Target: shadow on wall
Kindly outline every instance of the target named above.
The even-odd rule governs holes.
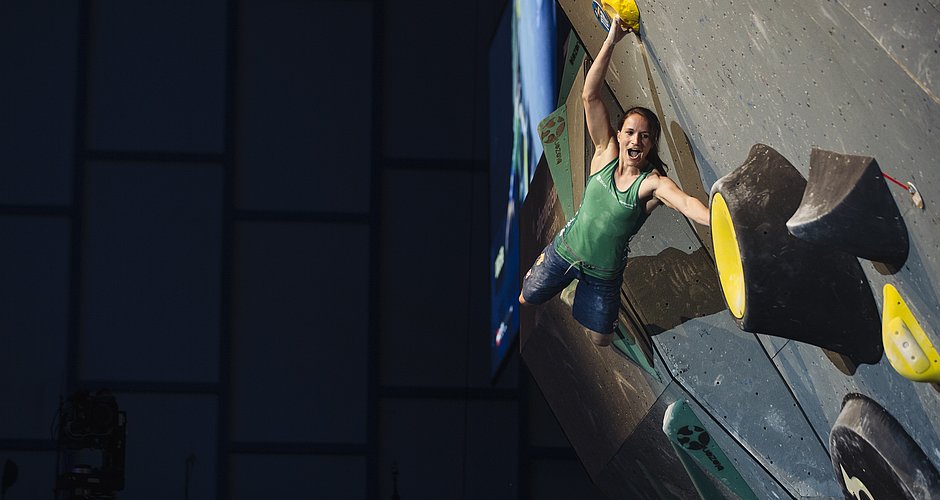
[[[655,256],[638,256],[629,258],[624,273],[624,284],[622,291],[632,309],[628,317],[644,326],[649,335],[658,335],[692,319],[710,315],[726,309],[716,272],[707,248],[700,247],[690,254],[670,246]],[[635,325],[626,325],[631,332],[635,334]]]

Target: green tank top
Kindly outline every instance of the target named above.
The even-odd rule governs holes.
[[[555,239],[555,248],[558,254],[571,264],[580,264],[583,273],[597,278],[610,279],[621,277],[627,258],[629,240],[639,229],[647,217],[645,206],[638,201],[639,186],[652,170],[643,171],[625,192],[617,188],[614,176],[619,157],[588,178],[581,207]]]

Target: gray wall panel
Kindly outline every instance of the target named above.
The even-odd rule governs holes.
[[[575,460],[549,459],[536,459],[531,462],[530,469],[530,498],[542,500],[565,500],[577,498],[582,500],[601,499],[606,498],[597,487],[592,483],[583,469],[582,465]]]
[[[885,360],[878,365],[861,365],[853,377],[843,375],[832,365],[818,349],[794,342],[780,352],[774,360],[816,429],[822,436],[827,436],[841,409],[843,397],[851,391],[868,395],[892,414],[928,455],[935,461],[940,461],[940,420],[935,417],[940,414],[940,395],[935,387],[927,384],[913,383],[899,376]]]
[[[423,2],[396,2],[394,9],[388,9],[384,27],[385,32],[383,101],[385,105],[382,125],[384,155],[394,158],[449,158],[474,159],[486,157],[483,130],[485,119],[474,120],[476,105],[474,83],[484,68],[475,58],[454,57],[454,54],[472,55],[480,44],[476,30],[477,2],[439,3]],[[427,103],[447,103],[435,107]]]
[[[906,73],[935,101],[940,100],[940,30],[937,23],[940,12],[936,4],[928,5],[916,0],[897,0],[890,2],[868,2],[856,0],[839,0],[852,17],[871,34],[889,56],[896,61],[900,69]]]
[[[782,349],[791,342],[789,339],[784,339],[784,338],[761,334],[756,334],[758,339],[764,347],[765,351],[772,357],[776,355]]]
[[[750,451],[743,447],[740,440],[727,433],[725,425],[704,409],[680,384],[672,383],[660,398],[661,403],[667,405],[677,400],[685,400],[696,416],[701,420],[712,439],[728,457],[751,489],[759,498],[776,499],[788,498],[796,492],[786,490],[787,483],[779,478],[773,477],[763,465],[755,461]],[[816,469],[808,468],[803,476],[808,477],[816,476],[817,481],[829,481],[831,475],[828,468]],[[660,426],[657,430],[661,432],[661,421]]]
[[[366,498],[366,460],[361,457],[351,457],[335,456],[331,457],[315,456],[235,455],[232,459],[232,500],[251,500],[265,498],[317,498],[343,500],[354,500]]]
[[[841,409],[842,400],[845,394],[858,391],[858,386],[852,377],[843,374],[836,369],[819,348],[797,342],[791,342],[777,353],[773,361],[793,391],[796,398],[806,413],[817,434],[826,438]],[[885,375],[885,365],[873,366],[879,375]],[[864,365],[859,370],[858,375],[867,371]],[[823,442],[828,449],[829,444],[827,439]]]
[[[221,274],[222,171],[217,165],[101,164],[90,165],[86,195],[88,202],[84,243],[83,292],[85,296],[81,345],[81,374],[87,379],[208,382],[217,381]]]
[[[239,441],[288,442],[362,443],[366,440],[367,368],[368,228],[342,225],[282,223],[240,223],[236,229],[235,250],[232,357],[232,405],[233,439]]]
[[[178,498],[188,489],[185,498],[214,498],[216,493],[216,479],[218,474],[217,453],[217,398],[213,396],[193,395],[131,394],[115,394],[119,408],[126,412],[127,425],[125,489],[117,496],[142,500]]]
[[[380,373],[385,384],[412,386],[461,386],[467,382],[470,372],[467,356],[470,297],[468,287],[470,280],[468,263],[471,241],[467,233],[450,233],[450,228],[467,226],[476,218],[483,219],[479,209],[474,215],[471,191],[475,176],[464,172],[394,171],[385,174],[385,205],[381,211],[384,247],[382,258],[380,329]],[[488,367],[488,358],[478,360],[481,367]],[[476,200],[479,204],[487,198],[478,192]],[[407,283],[408,293],[401,293],[402,283]]]
[[[238,75],[237,170],[237,204],[240,208],[268,210],[303,210],[337,212],[365,212],[369,209],[372,126],[372,39],[361,34],[372,30],[372,3],[359,1],[265,2],[251,1],[240,7],[240,18]]]
[[[473,401],[467,403],[466,414],[467,424],[467,449],[465,455],[467,463],[464,479],[465,483],[464,498],[471,499],[477,498],[494,500],[503,499],[509,500],[519,498],[518,467],[520,457],[515,444],[519,442],[518,432],[520,428],[518,414],[519,404],[515,401]]]
[[[783,378],[779,376],[755,336],[738,330],[725,311],[708,317],[691,320],[654,338],[654,342],[671,367],[673,376],[766,468],[782,481],[792,493],[803,496],[838,496],[838,487],[829,476],[816,473],[832,468],[825,447],[816,437],[810,425],[791,396]]]
[[[0,336],[3,340],[0,350],[0,415],[0,436],[7,438],[49,439],[49,426],[57,413],[59,397],[66,394],[66,338],[68,314],[68,254],[69,224],[66,219],[47,217],[0,217],[0,231],[5,241],[0,250],[0,304],[4,305],[0,318]]]
[[[467,256],[468,262],[467,276],[468,310],[468,323],[466,327],[470,340],[467,347],[469,363],[468,384],[474,387],[516,388],[518,384],[517,377],[518,372],[507,363],[498,378],[494,381],[492,374],[490,361],[492,353],[489,334],[482,334],[489,329],[490,300],[489,277],[492,264],[489,259],[489,219],[487,215],[489,208],[488,183],[489,179],[487,170],[470,174],[466,204],[469,211],[469,221],[465,227],[470,235],[470,239]]]
[[[17,0],[0,3],[0,65],[7,69],[0,81],[0,128],[4,131],[0,146],[0,155],[5,166],[0,171],[0,203],[15,204],[66,204],[71,198],[71,171],[73,160],[75,60],[74,42],[76,35],[78,3],[72,2]]]
[[[141,1],[98,0],[91,3],[92,9],[88,100],[89,114],[87,139],[92,149],[222,153],[224,125],[226,42],[226,5],[224,1],[192,2],[173,0],[157,4]]]
[[[533,389],[527,392],[527,421],[524,429],[527,435],[527,441],[531,446],[546,447],[565,447],[570,446],[568,439],[541,392],[537,388],[535,380],[528,376],[526,383]]]
[[[462,498],[466,489],[466,453],[469,443],[467,439],[467,403],[454,400],[441,400],[429,401],[397,399],[384,399],[379,402],[379,476],[380,486],[378,498],[392,498],[392,465],[396,463],[399,471],[398,488],[402,498]]]

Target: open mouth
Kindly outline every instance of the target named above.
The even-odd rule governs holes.
[[[640,150],[632,149],[628,149],[628,156],[632,159],[636,159],[640,157],[641,151]]]

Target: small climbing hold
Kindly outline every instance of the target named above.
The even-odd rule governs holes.
[[[884,302],[883,306],[882,335],[886,356],[894,369],[902,376],[913,381],[924,382],[940,382],[940,357],[929,338],[896,288],[890,284],[886,284],[883,289]]]

